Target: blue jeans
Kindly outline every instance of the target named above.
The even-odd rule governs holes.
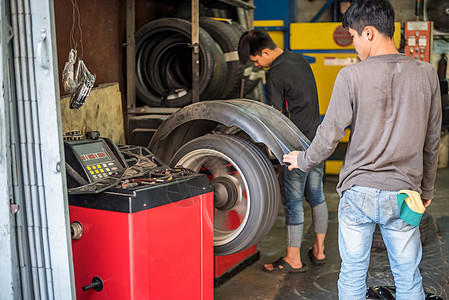
[[[405,299],[409,300],[420,299],[425,299],[422,283],[422,278],[418,268],[422,255],[422,248],[420,237],[419,228],[411,225],[400,219],[396,197],[398,193],[397,191],[386,191],[360,186],[354,186],[350,189],[345,191],[340,201],[338,215],[339,224],[338,241],[340,254],[342,262],[338,283],[339,300],[352,300],[365,299],[366,291],[366,277],[369,264],[372,237],[376,224],[379,224],[384,241],[387,248],[389,260],[396,287],[396,299]]]
[[[313,168],[310,172],[306,173],[298,169],[294,169],[290,172],[286,166],[285,168],[283,185],[284,183],[284,193],[283,202],[285,210],[286,221],[284,222],[288,225],[299,225],[304,223],[304,219],[303,200],[305,195],[307,201],[312,208],[317,205],[325,201],[323,190],[323,185],[324,163],[321,163]]]

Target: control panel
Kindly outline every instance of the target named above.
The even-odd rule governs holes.
[[[415,59],[430,62],[431,56],[432,47],[433,39],[433,23],[429,21],[410,21],[405,23],[405,27],[404,33],[405,41],[404,54]]]
[[[99,137],[94,139],[70,139],[65,141],[64,144],[66,160],[68,164],[87,183],[91,183],[100,180],[120,171],[127,167],[125,160],[116,145],[112,143],[109,139]],[[68,181],[69,188],[79,186],[80,182],[74,182],[69,176]]]
[[[87,132],[85,136],[75,131],[64,135],[64,150],[66,163],[67,185],[69,194],[98,194],[104,191],[114,189],[118,193],[122,193],[126,190],[131,190],[135,191],[141,189],[154,188],[159,185],[163,186],[168,183],[175,183],[188,178],[197,176],[190,170],[180,167],[174,168],[170,168],[162,162],[147,149],[141,146],[127,145],[118,146],[108,138],[100,137],[98,132]]]
[[[79,158],[91,182],[95,181],[119,171],[123,168],[116,156],[112,152],[104,140],[100,139],[97,143],[93,143],[89,140],[73,141],[67,142],[72,148]]]

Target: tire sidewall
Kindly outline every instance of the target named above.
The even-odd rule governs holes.
[[[252,143],[237,137],[217,134],[200,137],[189,142],[176,152],[169,165],[175,166],[185,155],[193,151],[203,149],[214,150],[223,154],[232,160],[242,173],[245,178],[248,185],[246,192],[250,194],[250,207],[246,223],[239,235],[227,244],[215,246],[214,249],[216,255],[227,255],[241,251],[256,244],[266,233],[273,225],[275,218],[271,214],[276,207],[276,201],[280,196],[275,194],[279,189],[277,182],[273,182],[266,176],[277,176],[273,167],[266,157],[264,159],[260,150],[256,153],[255,147]]]

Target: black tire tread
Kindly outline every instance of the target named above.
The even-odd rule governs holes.
[[[280,196],[280,189],[275,170],[272,164],[259,148],[251,142],[235,136],[220,134],[214,134],[212,135],[202,136],[191,141],[186,144],[177,151],[169,164],[173,167],[184,156],[192,151],[202,149],[213,149],[219,151],[234,160],[241,170],[245,174],[249,185],[254,184],[248,187],[250,195],[252,208],[249,213],[249,217],[246,225],[242,232],[234,239],[225,245],[214,246],[215,255],[228,255],[242,251],[258,243],[272,227],[276,219],[278,211]]]
[[[136,95],[139,100],[150,106],[158,106],[181,107],[192,103],[192,93],[190,91],[185,95],[176,99],[167,101],[164,104],[160,92],[160,74],[147,75],[152,72],[156,74],[158,69],[168,70],[164,66],[159,67],[159,63],[165,63],[169,60],[160,57],[165,48],[161,47],[157,48],[158,43],[168,44],[171,39],[175,39],[178,44],[182,35],[182,42],[186,45],[190,43],[191,27],[191,22],[183,19],[175,18],[164,18],[152,21],[143,26],[135,33],[136,47]],[[206,30],[199,28],[200,68],[200,99],[212,99],[224,92],[225,85],[225,80],[227,72],[227,66],[220,48]],[[151,77],[155,77],[155,82],[158,87],[158,91],[151,87]],[[158,53],[152,52],[153,48],[159,49]],[[175,78],[172,76],[166,76],[170,79]],[[149,83],[144,79],[148,77]],[[150,64],[149,71],[147,69]]]
[[[206,30],[219,45],[224,53],[236,51],[238,50],[238,44],[240,37],[239,33],[235,30],[231,24],[213,19],[209,17],[200,17],[200,26]],[[227,62],[228,68],[228,75],[226,80],[226,86],[222,95],[220,95],[220,99],[224,99],[237,98],[239,95],[239,90],[241,79],[243,76],[243,67],[238,60]]]

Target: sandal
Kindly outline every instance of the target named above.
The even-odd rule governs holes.
[[[309,252],[308,250],[308,255],[313,263],[319,265],[321,265],[326,263],[326,258],[320,259],[316,258],[313,253],[313,248],[310,248]]]
[[[298,272],[298,273],[307,271],[308,269],[306,264],[302,262],[303,266],[300,268],[294,268],[287,262],[281,257],[276,261],[272,263],[273,267],[273,269],[272,270],[268,269],[264,266],[263,267],[263,271],[268,272]]]

